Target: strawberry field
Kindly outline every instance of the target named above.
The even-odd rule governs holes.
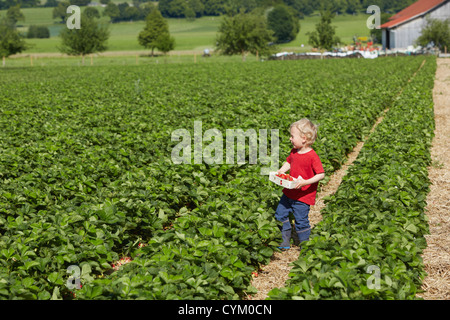
[[[194,121],[202,121],[203,130],[217,129],[224,133],[229,129],[278,129],[280,137],[279,163],[284,161],[290,149],[289,124],[305,116],[320,125],[318,139],[314,145],[328,176],[342,165],[351,149],[366,136],[379,116],[389,107],[384,120],[370,136],[357,161],[323,212],[324,220],[312,231],[311,240],[302,251],[285,288],[274,289],[269,296],[273,299],[313,298],[320,299],[382,299],[413,298],[424,274],[420,256],[428,226],[423,211],[428,183],[426,168],[430,161],[429,150],[434,125],[431,93],[435,67],[434,58],[407,57],[366,60],[284,61],[208,64],[175,64],[139,66],[4,69],[0,77],[0,299],[241,299],[255,290],[251,285],[252,273],[268,262],[280,240],[274,212],[282,190],[261,173],[262,164],[245,164],[172,163],[171,152],[178,142],[170,138],[176,129],[185,129],[194,136]],[[380,270],[380,286],[371,289],[369,265]]]
[[[336,193],[328,201],[327,207],[322,212],[324,219],[314,231],[315,235],[297,260],[286,288],[272,290],[269,295],[273,299],[412,299],[420,288],[421,281],[425,275],[420,254],[426,246],[424,235],[428,233],[428,224],[424,211],[426,197],[429,190],[428,167],[432,161],[429,152],[434,129],[434,120],[432,91],[436,66],[431,59],[403,89],[393,103],[385,118],[364,146],[355,163],[350,169]]]

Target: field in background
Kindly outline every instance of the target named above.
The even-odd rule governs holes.
[[[225,56],[214,54],[210,57],[202,57],[199,51],[184,51],[172,52],[167,55],[157,55],[153,57],[146,51],[112,51],[104,53],[96,54],[85,57],[85,67],[95,66],[116,65],[138,65],[142,66],[149,65],[188,63],[197,64],[231,62],[237,62],[242,61],[241,56]],[[82,57],[78,56],[68,56],[57,53],[51,53],[47,54],[24,54],[6,60],[5,68],[28,67],[47,67],[70,66],[83,66]],[[253,55],[246,56],[246,61],[255,61],[258,59]]]
[[[221,21],[222,17],[211,17],[207,16],[191,21],[184,19],[178,19],[172,18],[168,19],[171,34],[175,37],[176,41],[175,51],[196,50],[200,52],[207,48],[214,48],[216,33]],[[22,11],[25,17],[25,21],[18,21],[19,30],[26,32],[30,25],[43,25],[48,26],[51,36],[49,39],[27,39],[27,42],[34,46],[22,54],[41,53],[51,53],[58,52],[57,46],[61,43],[58,35],[60,31],[65,25],[60,23],[58,19],[53,19],[52,14],[53,8],[24,8]],[[138,44],[137,37],[139,33],[144,27],[144,21],[136,21],[134,22],[123,22],[109,25],[111,33],[108,43],[108,51],[145,51],[143,47]],[[351,44],[353,40],[353,36],[366,36],[370,33],[366,26],[366,21],[369,15],[362,14],[354,15],[337,15],[332,24],[336,26],[337,35],[340,37],[343,44]],[[316,23],[320,20],[317,14],[299,21],[301,28],[296,40],[290,43],[280,45],[280,50],[286,50],[300,52],[311,50],[311,48],[308,44],[308,37],[306,33],[314,30]],[[100,22],[108,23],[109,18],[101,17]],[[0,17],[5,16],[5,9],[0,12]],[[98,7],[101,15],[105,8]],[[304,47],[300,47],[303,43]]]

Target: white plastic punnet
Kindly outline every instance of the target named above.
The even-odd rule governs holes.
[[[269,175],[269,180],[282,187],[290,189],[294,189],[298,182],[298,178],[294,178],[293,182],[286,179],[282,179],[281,177],[276,176],[277,172],[270,172]]]

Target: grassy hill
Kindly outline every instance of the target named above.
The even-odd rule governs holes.
[[[168,19],[170,31],[176,40],[175,51],[201,51],[206,48],[214,48],[216,33],[222,19],[221,17],[203,17],[190,22],[185,19]],[[19,21],[18,26],[20,31],[26,32],[30,25],[43,25],[49,28],[51,37],[48,39],[27,39],[28,43],[32,44],[33,47],[22,53],[54,53],[58,52],[57,47],[61,41],[58,35],[61,29],[65,27],[65,24],[60,23],[59,19],[53,19],[52,14],[53,8],[26,8],[21,10],[25,17],[25,21]],[[110,37],[108,41],[108,51],[144,51],[144,48],[138,44],[137,37],[139,33],[144,27],[144,21],[136,21],[132,22],[123,22],[114,24],[110,24]],[[365,36],[369,34],[369,30],[366,26],[366,20],[370,15],[360,14],[358,15],[337,15],[333,21],[333,25],[336,26],[337,35],[340,37],[343,44],[351,44],[354,35],[361,36]],[[308,39],[306,33],[314,30],[316,24],[320,18],[317,14],[300,20],[301,28],[296,40],[292,42],[281,45],[281,50],[287,50],[299,52],[309,50]],[[103,16],[100,21],[104,23],[109,23],[109,18]],[[5,10],[0,11],[0,17],[5,16]],[[98,7],[101,14],[105,8]],[[300,44],[304,44],[303,49]]]

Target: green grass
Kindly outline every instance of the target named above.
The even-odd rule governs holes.
[[[181,63],[179,64],[192,63],[190,64],[220,63],[233,61],[238,62],[242,61],[241,56],[225,56],[214,54],[211,57],[205,58],[200,55],[188,54],[182,54],[174,53],[166,55],[157,55],[151,58],[147,52],[143,52],[137,55],[116,55],[112,56],[106,55],[92,55],[92,61],[90,56],[85,56],[85,67],[88,68],[92,66],[119,65],[129,66],[137,64],[141,66],[149,65],[168,64]],[[33,66],[33,68],[45,67],[63,67],[82,66],[82,58],[78,56],[68,56],[44,57],[34,55],[30,56],[25,56],[6,59],[5,68],[20,68]],[[256,57],[252,55],[248,55],[245,61],[256,61]],[[4,68],[0,67],[0,71]]]
[[[185,19],[168,19],[170,31],[176,42],[175,51],[201,51],[206,48],[214,49],[217,30],[223,17],[203,17],[190,22]],[[22,9],[26,21],[18,21],[18,29],[25,33],[30,25],[44,25],[49,27],[51,36],[49,39],[26,39],[31,48],[23,52],[24,54],[33,53],[53,53],[58,52],[58,46],[60,42],[58,35],[61,29],[66,26],[57,19],[52,19],[53,8],[26,8]],[[123,22],[115,24],[110,24],[110,37],[108,41],[108,51],[145,51],[143,47],[138,44],[137,38],[139,33],[144,27],[144,21],[137,21],[133,22]],[[358,15],[337,15],[333,21],[337,34],[341,39],[342,44],[351,44],[354,36],[366,36],[370,34],[365,22],[370,15],[360,14]],[[302,52],[310,50],[307,33],[313,31],[320,18],[317,14],[300,20],[300,31],[295,41],[280,45],[280,50],[288,50],[298,52]],[[102,17],[101,22],[108,23],[108,17]],[[6,10],[0,11],[0,17],[5,16]],[[99,7],[101,15],[104,9]],[[300,44],[304,44],[303,49]]]
[[[370,32],[366,25],[366,22],[369,16],[369,15],[360,14],[355,16],[346,14],[336,16],[332,21],[332,25],[336,27],[336,33],[338,37],[340,37],[342,44],[353,44],[353,36],[369,36]],[[320,21],[320,17],[317,14],[306,18],[300,21],[300,31],[295,41],[296,46],[303,43],[308,49],[312,48],[308,45],[308,37],[307,33],[315,30],[316,24]],[[289,47],[289,44],[284,45]]]

